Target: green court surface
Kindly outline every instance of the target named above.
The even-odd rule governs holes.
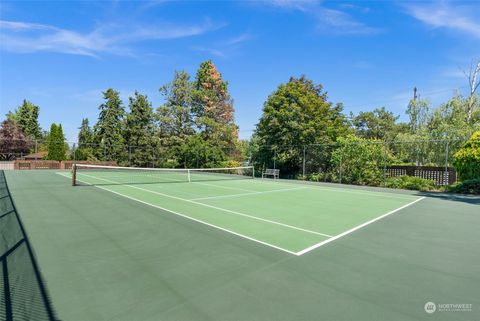
[[[63,320],[455,320],[480,320],[480,198],[439,194],[428,194],[380,189],[268,179],[216,179],[185,181],[174,176],[167,182],[139,182],[115,172],[78,173],[79,186],[71,186],[70,172],[46,171],[8,171],[5,176],[34,248],[59,318]],[[440,311],[441,304],[467,304],[469,311]],[[438,304],[439,310],[431,314],[423,308],[428,301]]]

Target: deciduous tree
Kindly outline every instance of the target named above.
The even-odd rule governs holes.
[[[333,144],[339,136],[345,136],[350,130],[345,117],[342,113],[342,104],[335,105],[328,101],[327,95],[321,86],[303,76],[299,78],[292,77],[288,83],[280,85],[275,92],[270,95],[264,104],[263,113],[255,131],[256,141],[259,146],[254,157],[257,161],[257,165],[268,164],[268,160],[274,157],[279,160],[277,164],[284,173],[297,174],[301,166],[302,146],[310,144]]]
[[[0,160],[12,160],[21,155],[22,154],[27,154],[32,144],[32,143],[24,134],[20,126],[16,122],[11,119],[6,119],[8,120],[3,121],[0,128]]]

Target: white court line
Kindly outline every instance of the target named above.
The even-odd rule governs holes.
[[[412,202],[398,208],[380,216],[376,218],[359,225],[346,231],[342,233],[332,237],[324,241],[318,243],[307,248],[296,253],[294,253],[298,256],[299,256],[318,248],[322,246],[338,239],[353,232],[370,224],[390,215],[405,208],[418,202],[424,199],[426,197],[421,197]]]
[[[302,184],[307,188],[315,190],[316,189],[325,191],[330,192],[342,192],[354,194],[367,195],[379,197],[383,197],[403,199],[406,200],[416,196],[414,195],[401,195],[390,193],[383,192],[379,191],[367,191],[363,192],[348,188],[342,188],[326,186],[322,186],[311,184]],[[271,182],[266,180],[272,180],[270,179],[265,179],[257,178],[256,181],[259,181],[265,184],[274,184],[278,185],[281,184],[287,186],[291,186],[300,185],[300,183],[276,182]]]
[[[421,197],[409,203],[391,211],[373,219],[352,228],[346,231],[334,236],[329,236],[330,238],[326,240],[313,245],[302,250],[297,252],[293,252],[282,248],[244,235],[218,226],[195,219],[189,216],[166,209],[131,197],[108,189],[94,184],[95,187],[100,188],[105,190],[125,197],[166,211],[186,218],[233,234],[270,247],[298,256],[300,256],[349,234],[366,226],[390,215],[416,203],[426,198],[425,197]],[[65,177],[70,178],[63,173],[56,173]],[[368,194],[372,195],[371,191],[366,193],[360,193],[363,194]],[[295,184],[290,184],[286,183],[285,185],[291,186]],[[207,204],[198,203],[202,205],[206,205]],[[90,183],[83,181],[88,184]],[[344,189],[337,189],[340,190]]]
[[[225,198],[238,197],[251,195],[266,194],[272,193],[289,191],[300,190],[307,188],[305,187],[296,187],[298,188],[279,189],[267,191],[263,191],[247,193],[234,194],[217,196],[206,197],[190,199],[194,201],[203,200],[214,199]]]
[[[255,239],[237,232],[235,232],[225,228],[209,223],[196,219],[184,214],[167,209],[132,197],[109,189],[102,186],[96,185],[92,185],[98,188],[121,196],[141,203],[152,207],[160,209],[165,211],[185,218],[217,229],[227,232],[254,242],[262,244],[290,254],[297,255],[295,252],[291,251],[269,243]],[[58,174],[67,178],[72,178],[62,173],[57,172],[56,174]],[[91,184],[87,182],[77,178],[77,180],[86,183]]]
[[[179,197],[166,194],[132,185],[126,184],[122,184],[122,186],[125,186],[162,196],[187,202],[194,204],[203,206],[226,212],[240,216],[246,217],[257,220],[262,221],[273,224],[300,231],[309,233],[319,235],[326,237],[333,237],[330,235],[290,225],[279,222],[258,217],[219,207]],[[117,184],[121,182],[112,181],[107,179],[95,177],[87,174],[81,173],[77,173],[77,177],[81,175],[95,179],[101,180],[112,183]]]
[[[165,177],[161,177],[164,179],[181,183],[187,183],[191,184],[192,183],[200,185],[210,186],[218,188],[222,188],[224,189],[242,191],[251,192],[255,192],[255,191],[248,189],[241,188],[235,187],[222,186],[218,185],[201,182],[195,181],[191,181],[189,182],[182,180],[171,178]]]

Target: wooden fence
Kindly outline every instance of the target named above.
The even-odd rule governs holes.
[[[42,160],[14,160],[14,170],[22,170],[45,169],[71,169],[74,163],[79,164],[89,164],[100,165],[115,166],[118,164],[114,161],[64,161]]]
[[[453,184],[457,181],[457,177],[455,169],[451,167],[447,167],[423,166],[390,166],[386,168],[386,173],[387,177],[394,177],[406,175],[410,176],[419,177],[432,180],[438,185],[449,185]]]
[[[13,170],[14,168],[14,162],[12,161],[0,161],[0,170]]]
[[[87,164],[96,165],[113,166],[117,166],[117,162],[115,161],[62,161],[61,164],[61,169],[65,169],[68,170],[72,168],[73,164]]]

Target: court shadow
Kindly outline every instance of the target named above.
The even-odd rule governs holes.
[[[417,195],[422,196],[449,201],[466,203],[476,205],[480,205],[480,196],[470,195],[461,194],[447,193],[424,192],[418,192]]]
[[[0,171],[0,195],[4,195],[0,200],[0,230],[1,234],[0,243],[0,247],[3,251],[0,254],[0,271],[3,288],[0,288],[1,293],[0,308],[0,318],[11,321],[22,320],[54,321],[57,320],[46,286],[42,278],[38,264],[35,257],[34,252],[10,194],[3,171]]]

